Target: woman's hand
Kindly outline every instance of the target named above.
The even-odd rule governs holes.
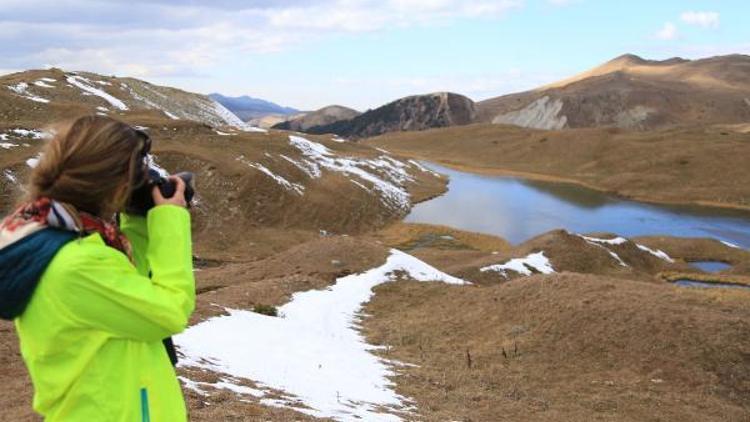
[[[156,206],[163,205],[174,205],[183,207],[187,207],[187,203],[185,197],[185,190],[186,186],[184,181],[180,177],[174,176],[167,177],[176,184],[176,189],[174,195],[169,198],[164,198],[158,186],[155,186],[152,191],[152,195]]]

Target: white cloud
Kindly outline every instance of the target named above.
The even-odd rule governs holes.
[[[500,19],[509,11],[523,6],[524,0],[291,0],[220,0],[211,2],[152,0],[138,2],[137,7],[125,2],[109,0],[42,0],[31,2],[20,0],[0,0],[0,53],[6,68],[30,68],[50,64],[65,68],[146,77],[176,77],[200,75],[226,64],[241,56],[274,52],[318,40],[332,33],[376,31],[420,25],[438,25],[462,18]]]
[[[22,69],[3,68],[0,68],[0,76],[1,76],[17,72],[21,71]]]
[[[662,40],[672,40],[676,39],[678,34],[677,27],[671,22],[666,22],[660,30],[656,32],[655,37]]]
[[[718,12],[711,12],[705,11],[701,12],[695,11],[687,11],[681,14],[681,19],[685,24],[695,25],[706,28],[715,28],[719,27],[720,23],[720,16]]]

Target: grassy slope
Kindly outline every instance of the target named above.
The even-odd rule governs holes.
[[[379,146],[392,152],[432,161],[472,172],[517,175],[530,178],[572,182],[638,199],[658,202],[699,203],[721,206],[750,209],[750,174],[747,170],[747,164],[750,160],[750,135],[716,127],[700,128],[685,128],[651,132],[629,132],[613,129],[586,129],[555,131],[544,131],[497,125],[472,125],[424,131],[389,134],[365,140],[367,144]]]
[[[414,398],[423,420],[519,421],[601,420],[624,421],[674,421],[745,420],[750,413],[750,354],[749,293],[692,291],[665,285],[577,274],[564,274],[520,279],[498,285],[483,287],[448,286],[437,283],[390,283],[377,287],[374,299],[364,310],[373,317],[364,322],[369,341],[390,346],[383,356],[418,365],[402,367],[395,379],[400,393]]]

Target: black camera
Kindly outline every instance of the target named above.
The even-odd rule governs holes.
[[[145,216],[149,210],[155,206],[155,204],[151,193],[154,186],[158,187],[163,197],[168,198],[172,197],[176,191],[176,182],[164,176],[158,171],[151,167],[149,167],[143,181],[133,190],[125,211],[129,214]],[[194,174],[190,172],[181,172],[174,175],[182,179],[185,183],[185,190],[184,194],[188,209],[191,205],[191,202],[194,196],[194,190],[192,184],[194,178]]]

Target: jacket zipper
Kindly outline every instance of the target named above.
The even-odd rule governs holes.
[[[150,418],[148,400],[148,395],[145,387],[140,389],[141,401],[141,406],[142,422],[150,422]]]

